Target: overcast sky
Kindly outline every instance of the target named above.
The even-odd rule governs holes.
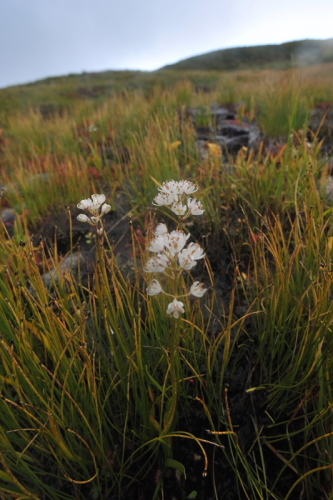
[[[0,0],[0,87],[29,82],[49,76],[112,69],[131,69],[152,70],[188,57],[223,48],[285,42],[307,38],[324,39],[333,37],[333,0],[118,0]]]

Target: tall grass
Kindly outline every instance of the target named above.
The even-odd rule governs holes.
[[[255,94],[256,78],[245,71],[235,87],[197,93],[191,82],[181,82],[174,88],[156,87],[148,92],[123,92],[102,103],[77,103],[65,114],[45,119],[37,111],[8,117],[1,154],[5,200],[20,214],[13,239],[2,226],[0,244],[0,491],[3,499],[97,499],[171,498],[176,494],[189,498],[222,498],[226,491],[239,498],[258,499],[318,498],[318,491],[326,498],[332,498],[332,362],[331,351],[332,211],[320,194],[319,184],[325,160],[314,137],[310,148],[304,131],[299,133],[316,92],[325,95],[312,73],[298,87],[289,80],[284,86],[263,87]],[[85,255],[76,274],[58,267],[66,256],[41,241],[38,247],[30,238],[46,215],[57,214],[68,218],[68,210],[93,192],[105,192],[112,207],[120,199],[130,210],[143,233],[150,233],[156,221],[166,220],[168,214],[150,210],[157,185],[170,178],[192,180],[200,185],[205,213],[202,221],[187,221],[185,227],[204,248],[208,256],[193,274],[210,288],[202,300],[185,297],[185,315],[178,319],[167,317],[164,296],[149,298],[143,266],[148,257],[139,233],[132,227],[132,247],[127,247],[132,266],[124,272],[107,237],[97,248],[87,273]],[[259,109],[258,119],[267,134],[294,134],[275,158],[263,145],[256,151],[241,150],[235,158],[200,158],[194,128],[186,109],[192,105],[205,106],[228,95],[228,100],[244,101],[244,116]],[[46,286],[44,274],[53,270],[50,286]],[[188,287],[189,276],[185,272],[181,287]],[[304,97],[308,87],[313,88],[311,100]],[[176,324],[177,346],[171,339]]]
[[[303,129],[307,126],[307,122],[312,105],[311,96],[302,92],[302,85],[297,75],[291,74],[287,78],[283,78],[279,81],[270,83],[262,94],[257,99],[259,124],[265,135],[269,137],[273,137],[286,136],[293,131],[297,131]]]

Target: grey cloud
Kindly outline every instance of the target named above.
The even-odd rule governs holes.
[[[333,36],[331,21],[333,17],[333,2],[329,0],[317,0],[315,10],[311,0],[283,0],[279,2],[268,0],[235,0],[231,2],[224,0],[212,0],[208,3],[203,0],[0,0],[0,86],[21,83],[52,75],[58,75],[85,70],[94,71],[109,69],[154,69],[187,57],[225,47],[274,43],[303,38],[328,38]]]

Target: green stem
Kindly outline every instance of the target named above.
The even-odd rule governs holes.
[[[171,385],[172,394],[171,397],[171,405],[170,409],[166,413],[166,420],[163,432],[165,434],[169,433],[173,428],[176,422],[176,415],[178,398],[179,380],[179,355],[178,351],[180,332],[180,325],[179,321],[175,318],[173,327],[171,333],[169,353],[170,359]]]
[[[164,433],[168,433],[172,429],[176,422],[176,416],[178,399],[180,371],[179,362],[179,355],[180,325],[179,319],[174,318],[169,347],[169,349],[171,380],[171,388],[172,392],[171,399],[171,406],[166,413],[166,420],[164,429]],[[175,275],[173,286],[175,292],[174,296],[178,296],[179,288],[179,284],[181,277],[182,271],[180,271]]]

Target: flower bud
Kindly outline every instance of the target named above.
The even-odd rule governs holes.
[[[77,216],[77,220],[79,220],[81,222],[90,222],[90,221],[89,217],[84,214],[80,214]]]
[[[110,212],[111,208],[111,206],[110,205],[105,203],[105,205],[104,203],[101,209],[101,215],[104,215]]]

